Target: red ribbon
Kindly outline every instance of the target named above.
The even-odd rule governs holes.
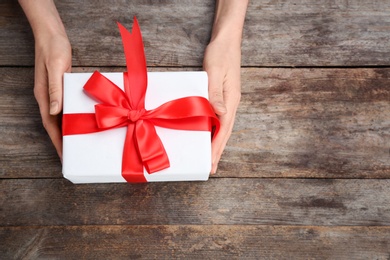
[[[215,135],[219,129],[219,121],[206,98],[195,96],[182,98],[170,101],[152,110],[145,110],[145,95],[147,87],[147,71],[141,32],[136,18],[134,18],[133,32],[129,33],[122,25],[118,23],[123,42],[128,73],[124,73],[124,92],[112,82],[96,70],[84,86],[85,92],[100,103],[95,106],[95,113],[63,114],[63,135],[87,134],[122,127],[128,127],[124,146],[122,162],[122,176],[129,182],[146,182],[143,170],[143,166],[150,174],[170,167],[169,160],[163,145],[155,130],[155,126],[181,130],[210,131],[215,126]]]

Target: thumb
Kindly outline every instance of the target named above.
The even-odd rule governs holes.
[[[209,73],[208,77],[209,89],[209,99],[211,106],[212,106],[215,113],[220,116],[226,114],[227,110],[227,109],[224,102],[223,93],[223,77],[219,77],[216,73]]]
[[[63,76],[62,75],[62,70],[54,70],[50,71],[49,69],[48,74],[48,82],[49,102],[49,106],[50,110],[49,111],[50,115],[56,115],[60,113],[62,109],[62,94],[63,96],[62,80]]]

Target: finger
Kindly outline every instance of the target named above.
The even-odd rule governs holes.
[[[61,61],[53,61],[48,67],[47,69],[48,73],[48,82],[49,104],[49,111],[50,115],[55,115],[59,114],[62,109],[63,82],[63,75],[64,71],[70,70],[67,68],[63,68],[65,67]]]
[[[225,87],[227,91],[224,92],[224,97],[226,104],[227,109],[227,113],[219,117],[220,121],[220,131],[214,139],[212,143],[212,172],[210,173],[215,173],[217,170],[219,161],[229,139],[234,125],[236,113],[240,100],[241,95],[240,90],[240,82],[239,77],[233,81],[233,84],[228,84],[232,82],[225,82]]]
[[[227,110],[227,109],[224,102],[223,93],[223,76],[222,74],[218,72],[213,70],[209,70],[208,73],[209,96],[209,101],[212,106],[214,111],[217,115],[222,115],[226,114]]]
[[[54,116],[46,114],[46,115],[42,117],[43,124],[55,148],[59,157],[62,161],[62,133],[60,127],[60,116],[58,115]]]
[[[42,121],[42,123],[52,142],[60,158],[62,159],[62,135],[61,130],[59,124],[60,116],[56,115],[56,116],[49,115],[48,112],[47,105],[41,106],[43,105],[39,105]]]
[[[220,116],[220,130],[218,134],[214,139],[212,142],[212,167],[211,174],[212,174],[216,173],[220,159],[228,141],[231,134],[234,123],[234,120],[235,116],[233,115],[227,114],[223,116]]]
[[[51,116],[49,113],[49,99],[47,83],[47,75],[46,68],[41,63],[36,63],[35,72],[34,95],[38,103],[43,125],[56,149],[56,150],[61,159],[62,157],[62,140],[60,128],[58,122],[58,116]]]

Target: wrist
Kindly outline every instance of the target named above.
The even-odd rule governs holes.
[[[230,48],[241,48],[242,34],[242,32],[233,32],[227,28],[216,28],[215,30],[214,28],[211,36],[210,43],[216,42],[225,46],[230,46]]]
[[[217,0],[216,3],[214,20],[211,38],[210,42],[217,41],[221,43],[224,42],[229,45],[234,46],[240,47],[242,38],[243,28],[247,6],[248,4],[248,0]]]
[[[37,41],[49,38],[47,37],[52,37],[56,35],[61,35],[67,37],[66,32],[64,26],[53,1],[51,0],[19,0],[19,2],[24,11],[33,31],[34,36]]]

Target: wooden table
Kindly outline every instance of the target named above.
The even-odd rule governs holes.
[[[33,96],[34,46],[32,32],[17,1],[2,0],[0,7],[0,259],[254,259],[263,258],[286,259],[390,259],[390,1],[328,1],[324,0],[290,1],[252,0],[247,13],[242,50],[242,97],[233,133],[220,163],[219,172],[206,182],[176,183],[73,185],[62,177],[61,164],[41,123],[38,108]],[[190,1],[78,1],[56,1],[73,47],[73,72],[107,71],[124,71],[125,61],[115,20],[130,28],[134,14],[139,18],[144,38],[149,71],[201,70],[204,49],[209,40],[214,9],[213,1],[200,0]]]

